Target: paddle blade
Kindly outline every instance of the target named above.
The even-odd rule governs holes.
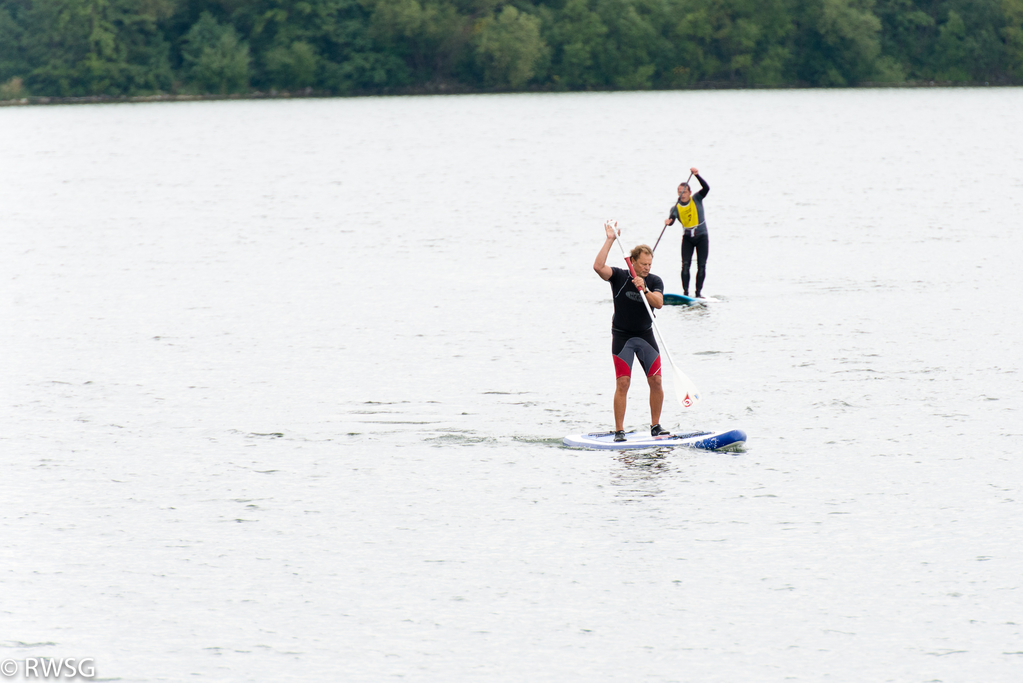
[[[683,373],[679,370],[669,361],[672,371],[673,386],[679,403],[685,408],[691,408],[701,401],[701,393],[694,383]]]

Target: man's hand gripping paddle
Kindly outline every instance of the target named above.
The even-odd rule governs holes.
[[[692,407],[701,400],[700,392],[696,386],[675,364],[670,354],[658,327],[652,310],[646,298],[645,293],[641,291],[640,296],[651,320],[653,328],[660,342],[661,349],[666,357],[673,374],[673,384],[677,398],[681,405],[686,408]],[[633,278],[635,278],[636,274],[630,258],[626,253],[619,239],[619,231],[615,229],[615,241],[619,248]]]

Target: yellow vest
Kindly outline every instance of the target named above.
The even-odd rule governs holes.
[[[677,203],[676,207],[679,220],[684,228],[688,229],[697,227],[699,224],[698,210],[695,201],[691,200],[684,206]]]

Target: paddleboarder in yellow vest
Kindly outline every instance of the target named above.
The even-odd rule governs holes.
[[[695,280],[695,297],[700,299],[706,275],[706,264],[709,253],[709,239],[703,204],[703,200],[709,192],[709,184],[699,175],[698,168],[692,167],[691,172],[701,185],[701,189],[694,195],[687,181],[678,185],[678,199],[665,222],[665,226],[671,225],[678,219],[684,229],[681,247],[682,266],[681,278],[684,295],[689,296],[690,270],[694,249],[697,255],[697,272]]]

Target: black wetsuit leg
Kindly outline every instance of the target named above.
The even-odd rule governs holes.
[[[695,243],[694,238],[689,237],[689,231],[685,231],[683,235],[681,246],[682,265],[681,278],[684,295],[688,296],[690,277],[690,270]],[[696,288],[699,289],[699,282]]]
[[[698,237],[694,238],[695,247],[697,254],[697,272],[695,282],[695,296],[699,297],[701,295],[706,275],[706,265],[709,254],[709,235],[705,234]],[[690,259],[692,253],[690,250]]]

